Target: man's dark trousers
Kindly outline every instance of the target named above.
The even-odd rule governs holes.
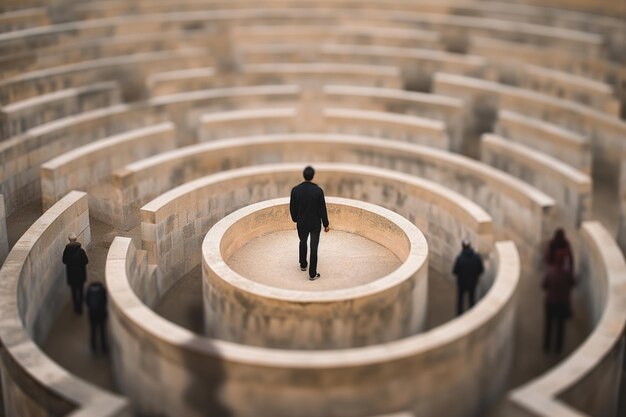
[[[84,289],[84,284],[77,285],[72,285],[70,286],[73,305],[74,311],[79,314],[82,314],[82,309]]]
[[[461,315],[464,310],[464,298],[466,292],[468,294],[469,302],[469,310],[475,305],[475,293],[476,287],[470,287],[464,288],[458,285],[457,290],[457,315]]]
[[[89,316],[90,322],[91,344],[92,351],[97,352],[97,340],[99,335],[100,342],[101,352],[107,352],[108,348],[107,344],[106,329],[106,315],[102,314],[94,313],[90,313]]]
[[[545,316],[546,314],[544,333],[544,351],[548,352],[552,345],[552,330],[554,324],[556,327],[556,352],[560,353],[563,347],[565,323],[569,309],[568,305],[560,304],[550,304],[546,303],[545,308]]]
[[[297,225],[297,229],[300,242],[299,245],[299,263],[302,268],[307,268],[307,241],[309,234],[311,237],[311,250],[310,254],[309,277],[315,277],[317,273],[317,255],[321,230],[321,226],[311,230],[307,229],[303,226]]]

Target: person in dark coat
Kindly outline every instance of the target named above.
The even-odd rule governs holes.
[[[562,351],[565,334],[565,322],[571,315],[571,306],[570,299],[571,291],[575,285],[572,250],[563,230],[558,229],[548,246],[545,257],[547,265],[547,271],[542,284],[545,294],[545,304],[544,351],[549,353],[553,344],[553,330],[556,330],[555,334],[554,347],[557,354]]]
[[[467,239],[462,242],[462,251],[457,257],[454,264],[453,273],[457,279],[457,315],[462,315],[464,308],[464,302],[465,294],[467,294],[469,299],[469,309],[475,305],[475,292],[480,276],[484,272],[484,268],[481,256],[472,249],[471,244]]]
[[[74,311],[78,314],[82,314],[82,309],[84,286],[86,279],[86,266],[88,263],[88,258],[85,252],[82,248],[80,242],[77,242],[77,237],[74,233],[68,236],[69,242],[64,249],[62,261],[66,266],[66,271],[67,283],[70,288]]]
[[[85,297],[85,302],[87,306],[90,324],[91,344],[91,348],[93,352],[97,352],[97,340],[99,335],[100,343],[100,348],[102,352],[107,352],[108,348],[107,343],[106,330],[107,308],[107,294],[104,285],[100,282],[97,281],[90,284],[87,289]]]
[[[303,172],[304,182],[294,187],[291,192],[290,203],[290,212],[292,220],[296,222],[299,239],[299,263],[302,271],[306,271],[307,266],[309,266],[309,280],[315,280],[321,276],[317,271],[317,256],[321,227],[320,223],[323,224],[325,233],[329,231],[329,223],[323,190],[317,185],[312,182],[315,172],[311,166],[307,166]],[[310,262],[307,265],[307,241],[309,234],[311,238]]]

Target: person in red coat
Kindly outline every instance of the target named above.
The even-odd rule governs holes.
[[[565,334],[565,322],[571,315],[571,306],[570,301],[571,291],[575,284],[573,265],[573,257],[571,247],[562,229],[558,229],[547,247],[545,258],[548,268],[542,284],[545,294],[545,316],[544,351],[549,352],[552,347],[554,326],[556,327],[554,348],[558,354],[562,351]]]

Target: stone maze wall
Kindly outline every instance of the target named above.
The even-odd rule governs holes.
[[[211,227],[224,216],[249,204],[286,195],[300,179],[302,165],[294,163],[245,168],[220,173],[191,181],[168,192],[142,207],[141,217],[142,248],[148,252],[148,262],[157,266],[156,286],[159,294],[164,294],[177,280],[200,264],[200,249],[202,240]],[[471,201],[432,182],[384,170],[348,165],[318,163],[320,171],[316,178],[317,183],[325,189],[328,195],[368,201],[399,213],[418,226],[429,240],[430,253],[429,266],[445,274],[458,252],[458,242],[469,236],[481,251],[487,256],[494,240],[489,216]]]
[[[137,416],[408,417],[447,416],[534,417],[615,416],[626,404],[622,371],[626,314],[626,149],[626,60],[626,10],[616,1],[563,0],[499,2],[488,0],[262,0],[83,0],[4,0],[0,10],[0,416]],[[258,235],[291,227],[285,199],[308,163],[317,169],[315,181],[325,189],[335,228],[359,234],[392,250],[404,264],[366,286],[310,294],[265,286],[239,276],[224,262],[234,250]],[[45,340],[75,335],[54,333],[68,299],[60,255],[71,232],[88,248],[95,277],[105,278],[110,300],[111,367],[116,393],[82,379],[47,356]],[[541,340],[543,252],[555,228],[564,227],[574,248],[580,321],[589,323],[584,339],[552,368],[532,344]],[[451,267],[464,239],[468,237],[486,262],[477,306],[459,317],[427,329],[434,302],[431,284],[454,285]],[[194,333],[155,313],[160,303],[191,278],[200,278],[205,334]]]
[[[308,415],[316,415],[318,406],[328,410],[341,402],[344,415],[384,414],[391,410],[409,410],[411,415],[436,415],[443,412],[456,416],[465,415],[468,401],[478,408],[483,401],[493,401],[502,391],[512,356],[512,345],[508,342],[513,328],[514,296],[519,276],[519,259],[513,243],[501,242],[496,245],[495,265],[498,272],[492,287],[478,307],[462,317],[432,331],[382,345],[342,350],[311,351],[270,349],[242,345],[201,337],[163,319],[143,304],[131,289],[133,267],[127,256],[133,244],[130,238],[115,238],[107,264],[107,281],[112,298],[111,323],[116,342],[115,365],[124,386],[139,411],[148,414],[160,412],[170,415],[203,415],[209,410],[218,413],[226,409],[237,415],[291,415],[304,412]],[[462,404],[449,404],[450,381],[457,396],[467,398]],[[468,354],[475,358],[471,367],[462,373],[456,371],[459,363],[466,360]],[[388,372],[392,372],[394,383],[381,385]],[[197,381],[203,381],[203,389],[193,389]],[[131,364],[138,362],[146,364],[138,369]],[[171,395],[155,395],[166,389]],[[436,376],[443,373],[450,376],[444,379]],[[171,378],[181,380],[174,385]]]
[[[423,235],[415,225],[391,211],[353,200],[330,197],[327,202],[328,213],[333,222],[333,230],[347,232],[367,238],[388,249],[402,263],[399,268],[371,283],[352,288],[325,291],[321,294],[290,290],[278,291],[241,276],[225,264],[235,252],[253,239],[275,232],[294,229],[289,213],[289,200],[284,198],[251,205],[235,212],[218,222],[205,237],[203,244],[203,284],[206,334],[210,337],[246,345],[290,349],[337,349],[380,344],[410,336],[423,330],[425,326],[428,276],[428,246]]]
[[[4,412],[10,416],[24,415],[43,416],[54,414],[66,415],[74,410],[81,410],[92,413],[99,409],[107,415],[123,416],[121,411],[128,410],[125,400],[77,378],[49,359],[38,345],[45,339],[58,313],[69,297],[65,285],[65,269],[60,258],[70,233],[75,233],[83,246],[88,247],[92,244],[89,222],[88,201],[87,194],[80,192],[71,192],[52,207],[30,227],[14,246],[0,271],[1,286],[0,291],[1,318],[0,335],[2,342],[2,375]]]

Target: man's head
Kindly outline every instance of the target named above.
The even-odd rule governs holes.
[[[76,234],[72,233],[68,236],[68,240],[73,243],[77,241],[77,237]]]
[[[315,170],[310,166],[308,166],[304,168],[303,172],[303,176],[305,180],[306,181],[311,181],[313,178],[315,174]]]
[[[471,249],[471,241],[467,238],[466,238],[462,240],[462,249]]]

